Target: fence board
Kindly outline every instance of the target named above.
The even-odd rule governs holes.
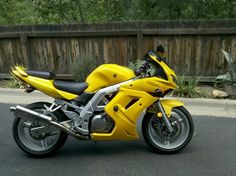
[[[234,58],[236,58],[236,20],[216,20],[211,21],[203,20],[197,21],[153,21],[131,22],[104,24],[64,25],[39,25],[7,26],[0,26],[0,74],[8,73],[10,66],[17,63],[24,65],[30,69],[43,70],[48,70],[63,74],[67,74],[71,73],[71,65],[83,56],[88,56],[96,60],[96,64],[109,63],[115,63],[123,65],[129,65],[127,63],[136,59],[141,59],[143,54],[148,50],[155,50],[156,46],[160,44],[166,48],[166,54],[169,64],[178,74],[210,76],[214,76],[226,72],[226,62],[220,50],[223,49],[231,52]]]

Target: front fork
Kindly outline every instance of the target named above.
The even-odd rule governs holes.
[[[161,101],[157,101],[156,103],[159,110],[162,114],[162,117],[167,128],[169,132],[172,132],[173,130],[173,128],[164,110],[160,102]]]

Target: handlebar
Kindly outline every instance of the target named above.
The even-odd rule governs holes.
[[[135,74],[138,76],[142,76],[140,75],[146,74],[147,70],[150,69],[150,64],[146,61],[139,67],[141,68],[138,68],[135,72]]]

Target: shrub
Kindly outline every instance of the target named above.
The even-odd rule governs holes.
[[[194,76],[188,77],[183,74],[182,76],[178,76],[177,82],[178,86],[178,87],[173,93],[174,96],[183,97],[198,97],[202,96],[203,93],[198,90],[197,89],[198,84],[200,77],[196,77]]]
[[[8,80],[4,80],[4,86],[10,88],[24,88],[25,84],[24,86],[23,82],[14,77],[10,77]]]
[[[137,59],[139,60],[136,60],[129,62],[128,67],[134,71],[136,71],[139,67],[140,69],[141,64],[142,66],[143,60]]]
[[[216,78],[214,87],[221,87],[225,84],[232,85],[236,85],[236,65],[234,60],[235,60],[231,54],[230,53],[223,50],[221,50],[225,57],[224,57],[227,62],[227,73],[226,73],[223,75],[218,75]]]
[[[96,68],[96,61],[95,59],[88,56],[82,56],[78,58],[73,64],[71,68],[72,68],[72,73],[75,80],[80,82],[84,82],[86,78],[92,70]]]

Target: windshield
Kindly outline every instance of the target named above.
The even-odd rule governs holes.
[[[148,51],[144,57],[144,59],[150,63],[150,76],[155,76],[163,79],[168,80],[168,78],[162,66],[158,63],[154,61],[151,57],[151,56],[156,58],[159,62],[163,62],[167,65],[168,65],[164,59],[160,56],[156,54],[156,53],[152,51]]]

